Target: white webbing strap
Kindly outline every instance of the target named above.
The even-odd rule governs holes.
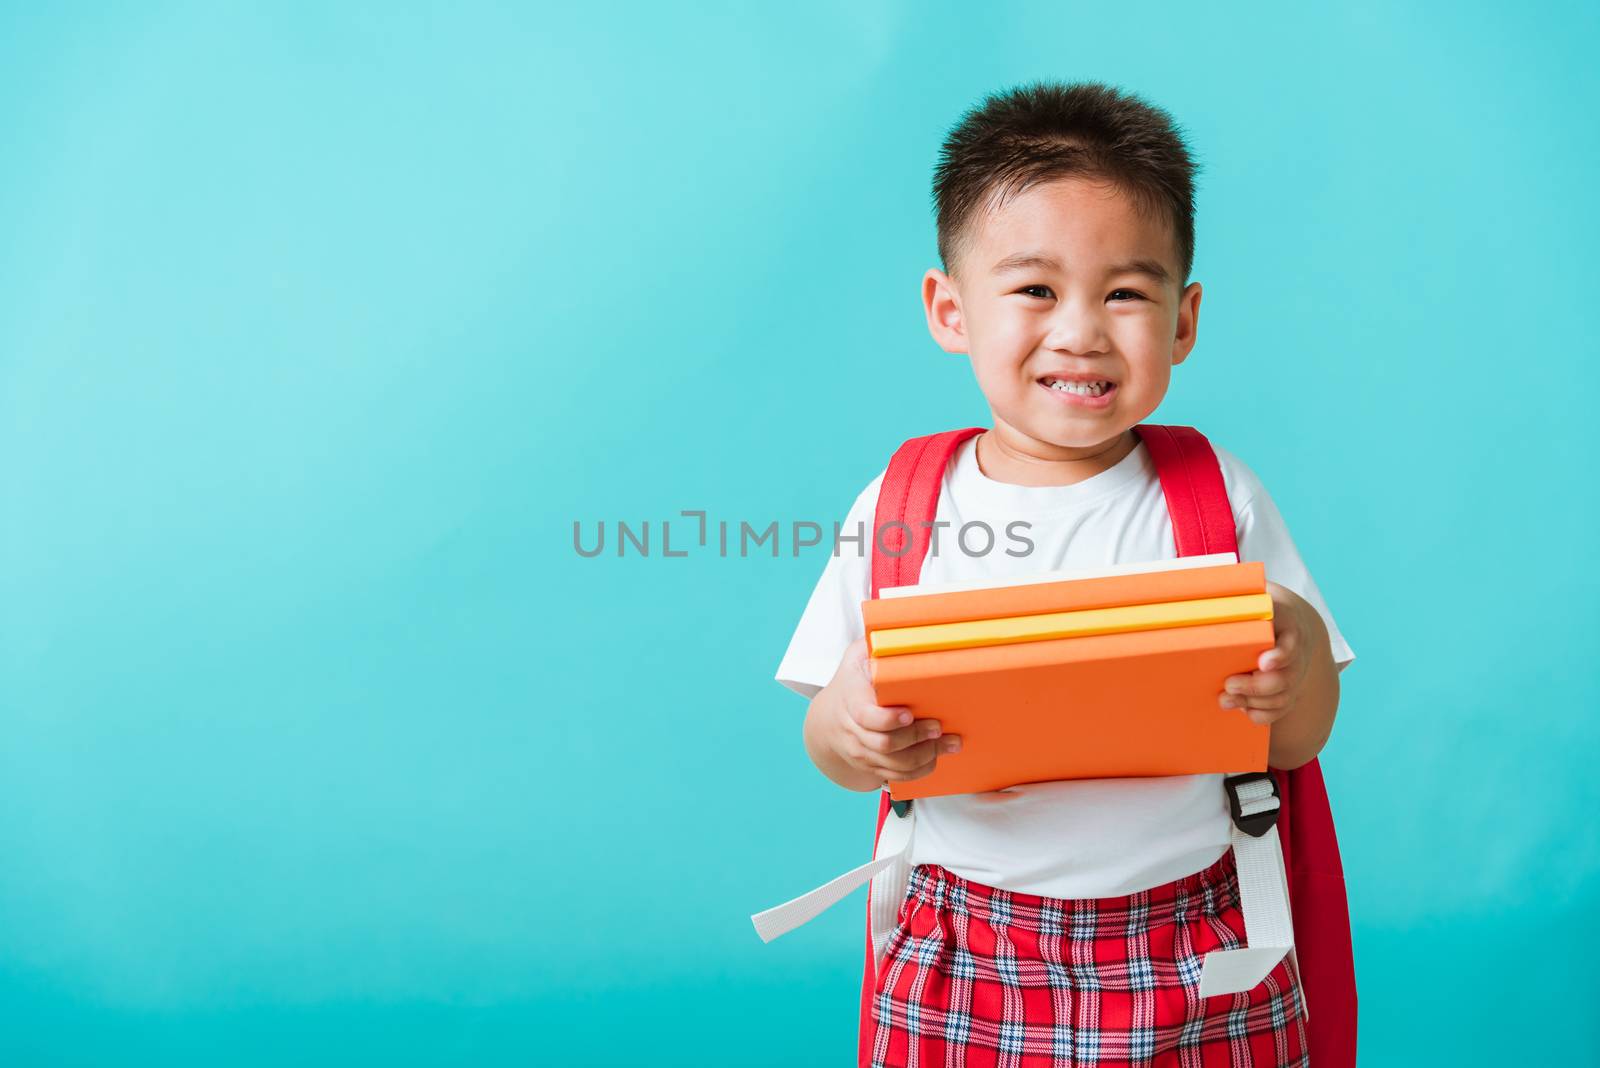
[[[1257,838],[1235,825],[1231,828],[1246,935],[1246,948],[1207,953],[1202,965],[1199,995],[1204,997],[1248,991],[1261,982],[1287,954],[1299,982],[1299,973],[1293,950],[1293,929],[1280,838],[1275,825]],[[909,861],[916,807],[912,805],[905,816],[898,815],[891,809],[881,830],[873,859],[800,896],[750,916],[758,934],[766,943],[812,920],[870,879],[869,912],[875,967],[881,967],[885,949],[907,890],[911,868]],[[1269,781],[1262,779],[1237,786],[1241,816],[1248,817],[1276,809],[1280,803]],[[1309,1013],[1301,983],[1301,1004],[1307,1018]]]
[[[870,879],[869,909],[875,964],[880,965],[889,935],[896,924],[900,907],[907,890],[911,867],[909,860],[916,805],[912,805],[905,816],[898,815],[891,809],[880,832],[874,859],[806,893],[750,917],[758,934],[765,943],[810,921]]]
[[[1242,910],[1246,929],[1246,948],[1209,952],[1203,962],[1199,994],[1202,998],[1246,991],[1259,984],[1288,953],[1298,976],[1297,962],[1293,960],[1293,927],[1280,837],[1276,823],[1257,837],[1241,829],[1237,817],[1229,835],[1235,856]],[[1237,784],[1238,814],[1243,819],[1274,811],[1281,806],[1269,775]]]

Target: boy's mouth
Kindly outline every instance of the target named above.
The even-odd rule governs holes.
[[[1037,382],[1060,400],[1079,406],[1098,408],[1108,406],[1111,395],[1117,387],[1114,381],[1083,375],[1054,375],[1040,377]]]

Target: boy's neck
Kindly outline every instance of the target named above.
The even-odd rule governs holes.
[[[1137,447],[1140,439],[1136,431],[1130,428],[1108,442],[1082,449],[1063,448],[1025,438],[1018,442],[1011,440],[1019,435],[997,428],[984,431],[976,440],[976,457],[980,472],[992,481],[1025,486],[1061,486],[1080,482],[1116,465]]]

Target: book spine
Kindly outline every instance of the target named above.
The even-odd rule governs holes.
[[[907,626],[940,624],[1046,613],[1096,609],[1240,595],[1265,592],[1264,564],[1258,560],[1212,567],[1175,570],[937,594],[863,600],[863,619],[867,632]]]

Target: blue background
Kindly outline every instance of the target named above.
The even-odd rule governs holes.
[[[805,702],[771,679],[827,549],[746,557],[578,556],[572,523],[674,523],[674,549],[694,540],[683,508],[731,522],[833,522],[904,437],[989,420],[968,369],[927,337],[917,283],[935,258],[928,183],[942,134],[982,94],[1034,78],[1105,79],[1171,110],[1201,160],[1196,278],[1205,285],[1199,342],[1156,417],[1199,426],[1262,475],[1356,653],[1325,762],[1347,864],[1363,1005],[1363,1064],[1570,1062],[1600,1058],[1596,709],[1593,430],[1598,18],[1593,6],[1342,4],[1325,12],[1182,5],[629,5],[8,4],[0,15],[0,1057],[6,1064],[555,1063],[844,1064],[854,1050],[864,894],[769,946],[748,916],[866,858],[875,802],[822,779],[799,743]]]

